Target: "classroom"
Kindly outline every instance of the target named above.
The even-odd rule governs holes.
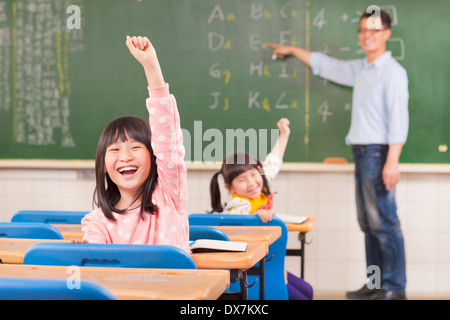
[[[125,45],[126,35],[147,35],[156,49],[167,82],[177,101],[184,140],[188,190],[187,214],[198,214],[211,212],[210,180],[221,168],[222,159],[234,149],[250,149],[250,153],[263,159],[278,138],[277,121],[281,118],[289,118],[291,132],[281,168],[270,188],[275,200],[271,212],[316,218],[314,228],[305,234],[303,267],[298,256],[286,256],[285,269],[298,277],[302,276],[313,287],[315,300],[344,300],[346,291],[357,290],[367,279],[364,237],[357,220],[355,188],[355,168],[351,146],[344,144],[351,120],[352,89],[314,75],[310,68],[292,57],[277,60],[267,42],[297,46],[343,59],[362,59],[365,54],[358,42],[358,25],[361,14],[374,2],[352,0],[212,1],[96,0],[43,0],[38,3],[31,0],[0,0],[0,182],[0,222],[9,222],[19,210],[94,211],[93,197],[95,186],[95,154],[98,140],[104,127],[112,120],[123,115],[131,115],[148,120],[148,113],[144,106],[148,95],[144,75]],[[391,0],[379,6],[392,16],[392,35],[386,46],[394,59],[407,70],[409,85],[409,132],[400,159],[401,180],[396,187],[397,212],[404,237],[406,262],[406,295],[408,299],[450,299],[450,164],[450,134],[448,101],[449,65],[442,62],[450,47],[448,17],[450,8],[445,0],[431,0],[426,3],[414,0]],[[290,231],[286,248],[299,249],[299,233]],[[221,185],[221,195],[229,192]]]

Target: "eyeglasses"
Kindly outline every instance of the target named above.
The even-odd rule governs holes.
[[[362,28],[358,29],[358,33],[361,34],[369,33],[370,35],[374,35],[374,34],[379,32],[382,31],[386,30],[388,28],[378,29],[360,29]]]

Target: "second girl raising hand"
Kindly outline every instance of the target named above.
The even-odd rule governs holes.
[[[270,210],[273,204],[273,195],[270,191],[269,183],[276,177],[280,169],[290,134],[289,120],[284,118],[277,122],[280,134],[270,153],[266,158],[262,164],[259,159],[253,159],[249,154],[240,152],[232,154],[226,157],[222,166],[221,170],[214,175],[210,183],[211,203],[213,212],[232,214],[255,214],[259,216],[263,222],[269,222],[272,218],[272,214]],[[218,176],[222,173],[225,184],[225,188],[231,193],[231,200],[223,207],[218,180]]]
[[[96,177],[96,185],[94,199],[99,208],[86,215],[82,220],[83,242],[96,243],[139,244],[162,244],[176,246],[188,252],[189,231],[186,204],[188,191],[186,182],[187,172],[184,160],[184,149],[179,116],[175,97],[169,93],[169,86],[165,83],[154,47],[146,37],[127,37],[126,44],[130,52],[143,67],[147,78],[149,95],[146,104],[149,114],[149,123],[137,117],[121,117],[114,120],[106,126],[98,142],[95,165]]]

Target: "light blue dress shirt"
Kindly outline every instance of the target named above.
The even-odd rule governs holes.
[[[345,139],[346,144],[351,145],[384,144],[402,144],[406,142],[409,122],[408,109],[408,80],[406,71],[392,56],[390,51],[388,51],[369,65],[367,58],[355,60],[339,60],[318,52],[312,52],[310,63],[313,74],[340,84],[353,87],[353,94],[351,123],[349,131]]]

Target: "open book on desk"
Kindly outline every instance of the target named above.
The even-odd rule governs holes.
[[[297,216],[281,213],[276,213],[275,216],[281,219],[283,222],[288,223],[296,224],[300,224],[304,223],[307,219],[307,217],[303,216]]]
[[[202,239],[198,239],[198,240],[190,242],[190,248],[192,253],[209,252],[225,251],[240,252],[245,252],[247,248],[247,242],[228,241],[218,240]]]

